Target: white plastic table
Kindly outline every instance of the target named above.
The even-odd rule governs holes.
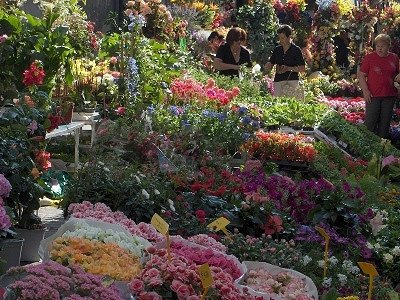
[[[100,116],[99,112],[88,113],[82,112],[74,112],[73,114],[72,121],[84,122],[86,126],[87,125],[91,126],[91,145],[92,147],[95,139],[96,131],[96,123],[97,123]]]
[[[75,171],[78,169],[79,165],[79,150],[80,136],[80,132],[81,128],[85,125],[84,121],[80,122],[72,122],[70,123],[65,125],[61,125],[52,131],[46,134],[45,139],[50,139],[55,137],[62,136],[68,134],[74,133],[75,139],[75,159],[74,163],[75,167]]]

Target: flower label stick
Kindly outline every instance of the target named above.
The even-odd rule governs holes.
[[[329,246],[329,242],[330,238],[326,231],[322,228],[317,226],[315,228],[319,233],[325,240],[325,244],[324,259],[324,278],[326,277],[327,273],[328,255]]]
[[[211,271],[208,264],[206,263],[202,265],[197,269],[197,270],[201,280],[204,291],[201,297],[201,300],[204,300],[207,293],[209,289],[212,285],[213,284],[213,280],[212,276]]]
[[[206,226],[208,227],[212,230],[215,230],[216,232],[220,230],[229,238],[231,238],[226,228],[227,225],[231,222],[227,219],[223,217],[220,217],[208,225]]]
[[[166,245],[168,257],[169,262],[171,260],[170,249],[170,242],[169,229],[169,225],[161,216],[156,213],[155,213],[152,218],[151,221],[152,226],[159,232],[166,237]]]
[[[371,300],[372,298],[373,282],[373,278],[376,276],[378,276],[378,273],[374,265],[370,263],[364,262],[358,262],[358,264],[360,268],[365,274],[369,275],[369,283],[368,298],[366,299]]]

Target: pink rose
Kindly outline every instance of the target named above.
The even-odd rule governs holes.
[[[140,294],[140,299],[143,300],[162,300],[162,298],[158,293],[154,292],[145,292]]]
[[[137,293],[142,291],[144,288],[144,284],[142,280],[137,279],[133,279],[130,284],[130,288],[133,292]]]

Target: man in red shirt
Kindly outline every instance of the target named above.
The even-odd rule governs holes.
[[[363,92],[364,99],[366,103],[366,115],[364,123],[368,129],[383,138],[388,138],[393,108],[397,98],[397,90],[394,84],[394,79],[399,72],[399,59],[396,54],[389,52],[391,42],[391,38],[385,34],[379,34],[375,39],[375,51],[366,55],[362,62],[358,75],[360,86]]]

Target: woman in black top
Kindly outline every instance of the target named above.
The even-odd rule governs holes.
[[[241,45],[246,39],[246,32],[242,29],[238,27],[233,27],[235,28],[230,29],[226,37],[226,43],[218,48],[216,56],[214,60],[214,68],[219,71],[219,73],[223,75],[234,76],[239,76],[240,65],[245,64],[249,67],[251,67],[251,63],[250,54],[248,50]]]
[[[265,67],[266,72],[269,73],[274,65],[276,65],[274,81],[274,96],[285,96],[285,90],[286,92],[288,87],[284,88],[284,85],[288,84],[291,88],[296,89],[299,85],[299,72],[305,72],[305,62],[300,48],[292,42],[292,34],[293,30],[290,26],[285,24],[280,26],[277,31],[280,45],[275,48],[271,57]]]

